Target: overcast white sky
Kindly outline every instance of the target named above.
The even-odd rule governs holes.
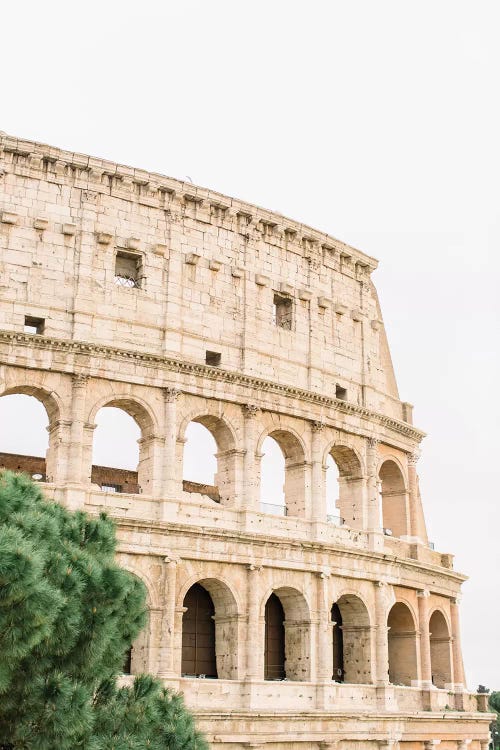
[[[0,47],[2,79],[0,130],[192,181],[280,212],[324,230],[380,259],[380,268],[375,274],[402,399],[415,403],[415,423],[428,432],[419,469],[430,536],[440,550],[456,553],[456,567],[472,577],[464,587],[462,630],[469,687],[482,683],[500,690],[498,506],[499,423],[498,374],[500,202],[499,2],[447,0],[343,0],[297,2],[293,0],[185,0],[181,2],[21,2],[3,4]]]

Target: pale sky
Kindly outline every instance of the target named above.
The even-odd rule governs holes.
[[[185,0],[181,2],[21,2],[2,5],[0,129],[9,133],[185,179],[277,211],[328,232],[378,258],[377,284],[402,399],[415,403],[415,423],[427,432],[419,469],[429,533],[438,550],[455,552],[457,569],[468,574],[462,605],[462,633],[469,688],[481,683],[500,690],[500,652],[496,635],[500,618],[498,524],[499,404],[497,389],[499,365],[500,149],[498,2],[447,0],[308,0]]]

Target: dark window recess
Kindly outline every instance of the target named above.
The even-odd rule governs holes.
[[[337,604],[333,604],[331,611],[331,620],[336,623],[332,631],[333,645],[333,670],[332,679],[336,682],[344,682],[344,667],[343,644],[342,617],[339,608]]]
[[[217,352],[209,351],[207,349],[205,360],[206,364],[212,366],[219,366],[221,363],[221,353]]]
[[[292,330],[292,318],[293,306],[292,299],[275,293],[273,299],[273,322],[275,326],[288,330]]]
[[[125,655],[124,666],[123,664],[122,673],[125,675],[131,675],[132,673],[132,647],[130,647],[127,651]]]
[[[264,664],[264,680],[282,680],[286,678],[285,665],[285,631],[284,626],[285,616],[281,602],[277,595],[271,594],[266,604],[265,611],[265,641]]]
[[[185,676],[193,676],[211,678],[217,678],[215,642],[215,624],[214,620],[215,612],[214,605],[209,593],[199,584],[194,584],[187,593],[184,599],[183,605],[186,609],[183,614],[182,629],[182,641],[181,674]]]
[[[347,400],[347,390],[341,386],[337,384],[336,386],[335,393],[335,397],[340,400]]]
[[[24,332],[32,334],[43,334],[45,327],[45,319],[29,316],[25,316],[24,327]]]
[[[115,273],[114,280],[116,285],[127,288],[139,288],[142,274],[142,259],[140,255],[122,251],[117,251],[115,261]]]

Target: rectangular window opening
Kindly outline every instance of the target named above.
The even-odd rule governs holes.
[[[117,493],[121,493],[123,490],[122,485],[114,484],[101,484],[101,490],[105,492]]]
[[[140,254],[121,251],[117,251],[115,258],[115,271],[114,280],[116,285],[125,288],[139,288],[142,274],[142,258]]]
[[[338,384],[336,386],[335,393],[335,397],[340,400],[347,400],[347,390]]]
[[[212,366],[220,366],[221,362],[221,353],[217,352],[209,351],[207,349],[205,360],[206,364]]]
[[[293,304],[291,298],[275,293],[273,299],[273,324],[277,327],[287,330],[292,330],[292,318]]]
[[[29,316],[25,316],[24,325],[24,332],[32,334],[43,334],[45,326],[45,319]]]

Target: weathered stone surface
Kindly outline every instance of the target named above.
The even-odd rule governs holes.
[[[25,393],[40,399],[49,415],[49,449],[45,459],[0,456],[0,463],[47,476],[46,493],[73,508],[109,512],[117,519],[121,563],[146,582],[151,620],[132,651],[132,671],[148,669],[182,691],[215,748],[267,747],[272,750],[404,748],[418,750],[440,740],[440,748],[485,748],[489,717],[464,686],[457,603],[463,577],[452,569],[452,557],[429,548],[415,468],[423,433],[411,424],[411,405],[400,402],[376,292],[369,276],[377,261],[331,237],[255,206],[165,177],[1,135],[0,140],[0,287],[0,394]],[[138,474],[91,466],[96,412],[109,404],[131,413],[142,431]],[[218,679],[183,677],[183,623],[186,593],[198,582],[210,595],[214,608],[215,663]],[[218,447],[217,487],[183,482],[182,459],[186,428],[195,419],[211,430]],[[286,457],[286,517],[263,512],[259,499],[261,447],[267,435],[275,437]],[[283,606],[286,680],[265,681],[265,604],[274,591]],[[327,518],[325,467],[330,454],[340,470],[339,526]],[[334,646],[342,631],[343,667],[334,666]]]

